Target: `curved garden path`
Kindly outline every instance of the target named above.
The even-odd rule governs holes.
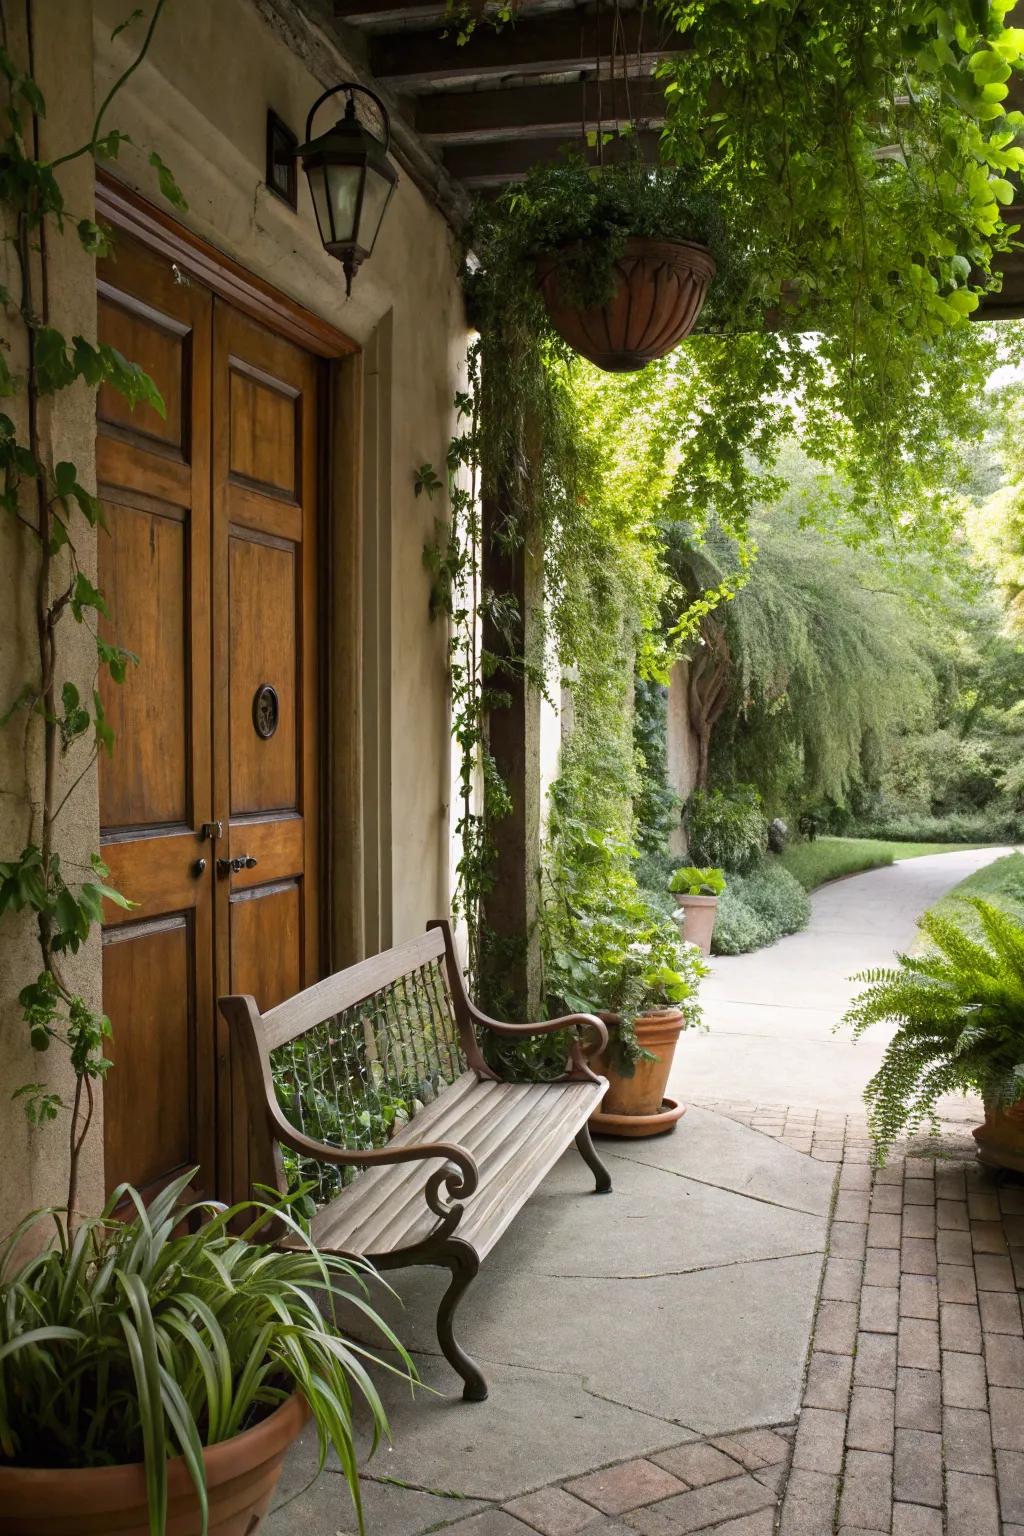
[[[808,928],[750,955],[716,958],[702,993],[709,1033],[682,1037],[668,1091],[683,1100],[756,1103],[805,1107],[842,1112],[862,1111],[862,1090],[880,1061],[887,1039],[884,1028],[878,1027],[856,1045],[832,1031],[858,987],[849,978],[862,969],[891,964],[895,952],[914,946],[917,917],[946,891],[980,867],[1013,850],[988,848],[906,859],[891,866],[832,882],[811,894],[812,914]],[[975,1123],[975,1107],[960,1098],[943,1105],[944,1120]]]

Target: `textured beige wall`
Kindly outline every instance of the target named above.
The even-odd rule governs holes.
[[[386,499],[375,509],[386,528],[391,665],[379,688],[382,728],[390,740],[390,795],[382,818],[393,842],[390,908],[395,942],[417,931],[448,905],[449,742],[444,630],[428,618],[429,584],[421,557],[438,509],[413,495],[413,471],[426,459],[442,467],[453,420],[451,401],[465,353],[466,333],[452,239],[445,221],[403,174],[375,251],[346,303],[340,266],[321,249],[303,177],[297,216],[263,187],[266,112],[270,106],[301,135],[308,107],[324,86],[265,22],[255,0],[173,0],[162,19],[152,49],[112,109],[108,123],[132,135],[114,169],[129,184],[158,200],[147,156],[154,147],[173,168],[190,204],[184,223],[363,345],[386,317],[390,356],[382,377],[389,396],[375,413],[383,432],[375,451],[389,472],[373,477]],[[139,24],[112,40],[112,30],[133,8],[123,0],[16,0],[5,7],[13,47],[25,52],[24,6],[33,4],[37,76],[49,100],[42,151],[88,137],[95,102],[134,54]],[[5,918],[0,938],[0,1233],[29,1205],[58,1200],[65,1184],[64,1128],[29,1134],[8,1089],[43,1075],[40,1059],[23,1048],[14,995],[36,972],[29,926]],[[0,654],[0,699],[14,694],[32,667],[31,561],[7,522],[0,525],[0,609],[12,617]],[[95,331],[94,270],[73,240],[51,242],[49,284],[55,324],[90,337]],[[0,734],[0,858],[18,852],[30,835],[35,779],[26,780],[23,744],[11,731]],[[74,458],[91,484],[94,443],[93,398],[84,390],[74,401],[61,400],[55,456]],[[74,858],[98,843],[96,783],[89,775],[69,807],[66,856]],[[69,205],[78,217],[92,212],[92,167],[87,161],[63,177]],[[93,662],[90,637],[78,630],[67,650],[70,675],[91,686]],[[95,1001],[99,998],[100,955],[95,943],[75,963],[78,985]],[[85,1193],[94,1201],[102,1188],[100,1126],[91,1146]],[[96,550],[83,540],[84,567],[92,570]],[[41,1064],[57,1070],[54,1052]]]
[[[16,998],[20,988],[39,974],[40,960],[33,925],[24,918],[7,915],[0,926],[0,1234],[29,1208],[63,1202],[67,1178],[67,1122],[30,1131],[21,1104],[12,1102],[11,1092],[23,1082],[44,1082],[63,1093],[70,1085],[66,1054],[55,1045],[44,1055],[29,1050]],[[93,115],[90,7],[51,0],[5,6],[12,50],[24,68],[29,64],[29,27],[34,50],[33,71],[47,101],[47,114],[40,124],[40,154],[46,159],[90,139]],[[0,609],[5,627],[0,649],[0,708],[4,709],[25,683],[39,678],[32,598],[37,568],[31,537],[5,517],[0,523]],[[14,856],[39,837],[42,743],[37,719],[20,714],[0,734],[0,859]],[[51,237],[46,246],[46,288],[50,323],[67,334],[95,335],[96,308],[93,267],[71,230],[65,238]],[[82,386],[61,394],[58,411],[41,410],[44,459],[75,461],[84,484],[94,485],[94,397]],[[68,801],[59,821],[60,852],[66,869],[79,865],[98,842],[95,774],[89,773]],[[58,685],[70,678],[88,698],[95,673],[95,647],[90,633],[66,615],[60,627]],[[65,167],[60,178],[68,207],[78,218],[93,213],[92,164],[88,159]],[[94,1006],[100,999],[98,945],[94,945],[63,964],[64,976]],[[83,1198],[94,1200],[102,1188],[102,1126],[99,1114],[83,1163]],[[95,579],[95,538],[80,520],[75,525],[80,567]],[[11,368],[20,371],[26,360],[21,326],[7,323]],[[79,747],[60,768],[62,796],[88,758]],[[24,400],[16,397],[3,403],[23,436],[27,427]],[[20,286],[5,245],[3,284],[16,294]],[[34,276],[37,309],[43,290],[38,266]],[[55,571],[55,591],[66,585],[66,569]],[[34,500],[26,497],[25,516],[35,517]],[[60,37],[62,58],[49,44]]]

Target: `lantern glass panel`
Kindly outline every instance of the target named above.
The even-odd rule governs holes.
[[[359,234],[359,243],[368,253],[372,252],[387,203],[394,186],[393,180],[383,175],[371,164],[367,169],[365,189]]]
[[[364,170],[363,165],[329,165],[326,169],[326,178],[330,204],[332,238],[335,243],[353,243],[359,240],[359,231],[355,225],[359,210],[359,196]]]

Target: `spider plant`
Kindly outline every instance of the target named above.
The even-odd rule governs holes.
[[[237,1435],[269,1414],[297,1389],[311,1410],[319,1441],[319,1471],[331,1447],[337,1455],[363,1529],[353,1431],[353,1397],[362,1396],[372,1421],[374,1449],[387,1428],[383,1406],[363,1360],[383,1364],[337,1328],[336,1303],[340,1298],[360,1309],[397,1353],[411,1380],[412,1362],[385,1323],[369,1308],[362,1276],[352,1263],[316,1252],[283,1202],[248,1201],[229,1208],[207,1202],[182,1204],[193,1173],[181,1176],[146,1206],[135,1190],[122,1185],[102,1213],[68,1230],[62,1212],[41,1211],[25,1219],[0,1248],[0,1464],[57,1469],[144,1462],[152,1536],[165,1536],[168,1458],[182,1456],[196,1490],[205,1532],[208,1512],[202,1449]],[[285,1225],[294,1245],[284,1249],[257,1239],[270,1218]],[[53,1227],[41,1252],[24,1253],[40,1246],[39,1227]],[[114,1215],[127,1202],[130,1219]]]
[[[937,1128],[936,1102],[951,1092],[978,1092],[989,1109],[1005,1108],[1024,1097],[1024,925],[1019,918],[981,898],[970,899],[980,926],[979,938],[972,937],[954,921],[935,912],[926,913],[919,925],[933,947],[918,956],[897,955],[897,967],[862,972],[853,979],[867,983],[841,1022],[852,1025],[855,1040],[876,1022],[895,1021],[898,1027],[885,1052],[881,1066],[864,1091],[871,1133],[880,1162],[899,1135],[915,1131],[924,1121]]]

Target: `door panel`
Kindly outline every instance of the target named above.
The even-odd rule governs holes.
[[[299,771],[296,758],[297,710],[301,703],[301,680],[298,675],[297,625],[301,617],[301,546],[235,525],[229,539],[231,770],[230,802],[232,817],[252,812],[297,810]],[[269,716],[261,729],[274,729],[271,736],[260,735],[252,719],[258,690],[268,686],[275,690],[276,725]]]
[[[104,951],[104,991],[106,1011],[118,1022],[110,1055],[114,1065],[104,1084],[105,1153],[112,1184],[129,1171],[132,1181],[144,1187],[158,1185],[170,1169],[187,1167],[197,1154],[196,1110],[185,1094],[173,1091],[174,1085],[187,1084],[192,1076],[196,1042],[195,944],[192,913],[187,912],[145,923],[123,925],[110,931]],[[144,1106],[153,1105],[154,1085],[159,1085],[159,1102],[147,1113]],[[153,986],[154,977],[160,977],[160,987]],[[202,1106],[208,1115],[211,1104]]]
[[[103,705],[118,736],[113,758],[100,766],[102,841],[114,881],[136,904],[130,912],[109,911],[104,936],[104,998],[114,1028],[113,1067],[104,1088],[106,1169],[110,1187],[126,1179],[151,1192],[183,1168],[199,1165],[198,1190],[229,1197],[248,1188],[247,1109],[214,1000],[228,991],[251,991],[266,1009],[317,977],[319,963],[316,612],[317,362],[192,283],[178,283],[170,263],[123,236],[115,262],[102,263],[100,291],[101,336],[152,373],[168,405],[166,420],[148,406],[131,413],[117,396],[102,390],[98,408],[98,474],[111,537],[100,540],[100,582],[112,613],[102,632],[140,657],[123,687],[101,679]]]
[[[215,713],[214,760],[217,801],[230,807],[227,842],[230,859],[247,863],[217,880],[218,975],[224,976],[223,991],[251,992],[264,1010],[313,980],[318,973],[319,945],[317,902],[318,823],[316,626],[317,364],[311,357],[215,300],[214,329],[214,514],[215,670],[219,698]],[[234,1128],[220,1150],[237,1192],[248,1187],[247,1109],[239,1073],[233,1075]],[[222,1038],[221,1057],[225,1077],[231,1076],[229,1041]]]
[[[211,816],[212,781],[209,587],[210,557],[210,464],[208,431],[212,302],[202,288],[177,285],[168,265],[125,238],[118,244],[118,260],[101,263],[100,335],[146,366],[169,404],[166,422],[149,406],[131,413],[112,391],[100,391],[96,474],[110,532],[99,540],[99,583],[111,611],[100,632],[139,657],[120,686],[103,671],[98,690],[117,737],[111,758],[100,764],[101,840],[114,884],[138,905],[130,912],[108,908],[104,942],[104,1002],[114,1027],[113,1069],[105,1086],[105,1160],[109,1187],[128,1179],[150,1192],[182,1169],[200,1166],[199,1189],[213,1189],[215,1071],[212,869],[198,870],[197,861],[209,852],[199,830]]]

